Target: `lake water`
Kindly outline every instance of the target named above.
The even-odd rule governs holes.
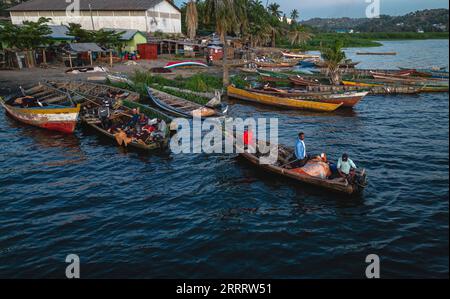
[[[0,277],[65,277],[66,255],[73,253],[80,255],[82,278],[218,278],[229,277],[252,278],[365,278],[365,259],[368,254],[378,254],[381,260],[381,275],[385,278],[412,277],[435,277],[448,278],[449,226],[449,102],[448,93],[411,96],[368,96],[354,110],[325,114],[280,110],[233,101],[229,112],[230,116],[279,117],[281,142],[293,145],[298,131],[305,131],[308,150],[315,152],[326,152],[333,160],[345,151],[349,153],[357,165],[368,170],[369,184],[362,198],[350,199],[316,191],[275,176],[264,174],[232,155],[176,155],[172,154],[144,155],[125,152],[94,134],[80,129],[72,137],[21,125],[0,112]],[[397,51],[399,56],[355,56],[356,49],[348,50],[349,57],[363,61],[361,67],[393,68],[399,66],[420,67],[448,65],[448,40],[382,42],[386,45],[373,51]]]

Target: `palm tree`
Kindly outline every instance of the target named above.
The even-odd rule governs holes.
[[[246,19],[245,8],[246,0],[206,0],[206,7],[205,20],[207,23],[213,18],[215,19],[216,31],[223,43],[223,80],[224,86],[229,86],[229,75],[227,61],[228,47],[226,37],[227,33],[232,32],[236,33],[240,31],[241,26]]]
[[[327,72],[330,77],[331,82],[335,85],[339,85],[341,80],[340,75],[339,69],[340,65],[346,56],[344,51],[342,51],[343,46],[343,42],[340,40],[335,40],[334,44],[324,47],[321,46],[321,55],[327,67]]]
[[[188,4],[186,6],[186,21],[187,31],[188,35],[191,40],[195,38],[197,29],[198,29],[198,13],[197,9],[196,2],[195,0],[190,0]]]
[[[293,23],[296,23],[298,18],[299,18],[299,13],[297,9],[296,9],[292,10],[292,11],[290,15],[290,19],[291,18]]]
[[[280,12],[280,5],[277,3],[272,3],[268,6],[268,10],[271,15],[279,19],[281,18],[282,12],[281,10]]]
[[[305,31],[305,27],[298,25],[294,25],[289,32],[288,37],[291,44],[292,45],[300,45],[305,43],[311,39],[313,35],[312,33]]]

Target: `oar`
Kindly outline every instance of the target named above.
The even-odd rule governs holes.
[[[280,166],[280,168],[284,168],[284,167],[293,163],[296,162],[301,161],[298,159],[295,160],[290,162],[284,165]]]

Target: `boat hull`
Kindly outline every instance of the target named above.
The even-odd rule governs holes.
[[[318,94],[310,93],[295,92],[291,93],[287,92],[286,93],[260,90],[249,90],[252,92],[275,96],[285,98],[290,98],[301,99],[311,101],[321,102],[325,103],[338,104],[342,103],[342,107],[352,108],[362,100],[369,92],[361,92],[349,94],[324,94],[316,93]]]
[[[300,174],[294,171],[272,165],[265,164],[261,164],[258,158],[251,154],[247,153],[241,153],[240,156],[255,166],[268,172],[292,179],[298,182],[320,188],[325,190],[339,193],[347,195],[354,195],[362,193],[362,190],[359,190],[352,185],[348,184],[336,183],[330,180],[327,180],[314,177],[308,175]]]
[[[70,134],[74,132],[78,119],[80,108],[79,104],[76,108],[65,108],[33,109],[21,108],[13,107],[1,102],[2,105],[10,116],[20,122],[45,129]]]
[[[287,98],[283,98],[267,95],[249,92],[245,90],[239,89],[233,86],[228,86],[228,95],[235,98],[243,100],[267,105],[293,109],[309,110],[323,112],[331,112],[337,109],[342,106],[342,101],[340,104],[324,103],[294,99]]]

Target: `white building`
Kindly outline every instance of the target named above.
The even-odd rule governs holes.
[[[56,25],[66,25],[70,23],[79,23],[84,29],[93,30],[98,30],[104,28],[117,28],[134,29],[143,32],[151,32],[160,31],[166,33],[181,33],[181,12],[177,6],[170,1],[164,0],[30,0],[9,9],[11,18],[13,24],[21,24],[25,21],[36,21],[41,17],[51,18],[50,23]]]

